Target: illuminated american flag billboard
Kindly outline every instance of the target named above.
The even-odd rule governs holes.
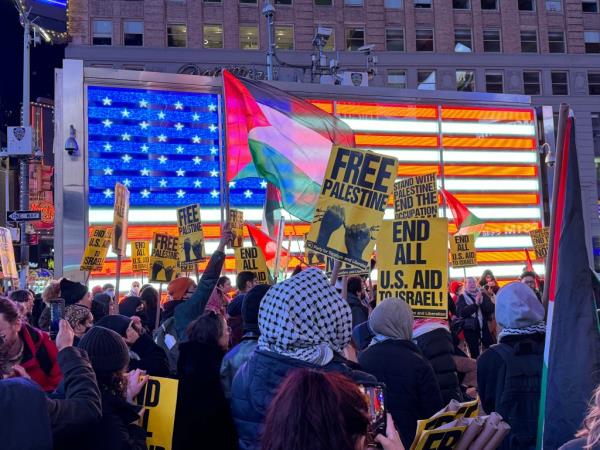
[[[479,275],[486,268],[492,269],[498,278],[515,278],[524,266],[526,248],[532,247],[528,231],[541,227],[540,190],[534,112],[528,108],[494,108],[431,104],[399,104],[320,100],[311,100],[318,107],[343,119],[355,132],[357,146],[394,156],[400,161],[398,177],[437,172],[441,183],[475,214],[486,222],[484,232],[477,241],[479,266],[467,270],[467,274]],[[90,86],[87,93],[88,122],[89,226],[110,224],[112,220],[112,191],[117,181],[127,185],[131,193],[129,240],[150,240],[154,231],[177,233],[175,208],[197,202],[201,204],[208,254],[216,248],[220,227],[220,185],[219,154],[222,150],[221,97],[217,94]],[[266,184],[262,179],[249,179],[230,184],[231,206],[243,209],[246,220],[257,223],[261,220]],[[303,236],[308,230],[308,224],[288,221],[285,230],[285,242],[295,254],[303,252]],[[109,258],[102,271],[93,274],[93,279],[114,279],[115,262]],[[125,285],[134,275],[128,257],[121,266]],[[234,260],[229,255],[226,264],[227,271],[234,271]],[[453,277],[462,277],[462,270],[450,272]],[[385,217],[394,218],[390,208]],[[535,270],[543,271],[540,263]]]

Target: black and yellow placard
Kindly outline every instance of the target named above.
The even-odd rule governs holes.
[[[242,271],[249,271],[255,273],[259,284],[270,284],[270,276],[264,255],[261,249],[255,245],[251,247],[241,247],[235,248],[235,253],[236,269],[238,273]]]
[[[465,424],[461,426],[449,426],[448,428],[429,430],[423,432],[419,437],[418,443],[410,448],[416,450],[453,450],[459,442],[467,427]]]
[[[545,259],[547,255],[549,242],[549,235],[550,229],[548,227],[529,231],[532,240],[537,259]]]
[[[419,219],[384,221],[377,242],[377,251],[379,272],[377,294],[377,303],[390,296],[405,300],[413,311],[415,318],[447,318],[448,311],[447,296],[447,266],[448,262],[447,251],[447,218],[424,218]]]
[[[170,378],[150,377],[147,383],[136,398],[136,403],[144,407],[144,413],[140,422],[140,426],[146,431],[146,444],[149,449],[160,450],[158,449],[170,450],[172,446],[175,416],[177,404],[178,381]]]
[[[135,273],[139,273],[148,272],[149,268],[150,254],[149,241],[131,241],[131,248],[132,270]]]
[[[11,233],[9,229],[2,227],[0,230],[0,259],[3,277],[7,279],[19,280],[19,276],[16,265],[13,242]]]
[[[394,184],[394,207],[396,219],[406,219],[419,218],[438,217],[437,173],[432,173],[408,178],[399,181]]]
[[[388,157],[366,150],[336,146],[332,150],[316,208],[316,211],[306,243],[308,249],[363,269],[369,267],[370,259],[397,172],[398,161],[394,158]]]
[[[347,263],[341,263],[341,266],[338,272],[338,276],[361,275],[367,275],[370,270],[370,266],[366,269],[362,269],[351,265]],[[335,260],[327,256],[326,261],[325,271],[328,277],[333,273],[334,266],[335,264]]]
[[[205,258],[204,241],[204,237],[200,215],[200,204],[194,204],[177,209],[179,237],[179,261],[182,266],[187,265],[198,262]]]
[[[126,187],[120,183],[116,183],[115,188],[114,217],[113,215],[113,235],[112,244],[113,252],[120,256],[124,256],[127,243],[128,217],[130,193]]]
[[[452,266],[456,268],[472,267],[477,265],[477,254],[475,246],[475,234],[469,234],[467,235],[458,235],[450,236],[450,250]]]
[[[235,209],[229,209],[229,219],[231,230],[233,235],[233,239],[231,245],[232,248],[242,247],[244,238],[243,234],[244,228],[244,224],[243,211]]]
[[[88,240],[81,263],[80,268],[81,271],[101,270],[112,240],[112,229],[107,227],[91,228],[91,234]]]
[[[170,282],[177,276],[178,250],[178,237],[167,234],[159,233],[154,233],[153,238],[152,254],[150,258],[150,262],[149,281],[154,282]]]

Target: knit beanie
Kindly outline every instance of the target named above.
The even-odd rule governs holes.
[[[242,301],[242,307],[243,329],[244,332],[254,332],[259,333],[258,322],[258,316],[260,304],[261,301],[271,286],[269,285],[261,284],[254,287],[246,293]]]
[[[93,368],[98,373],[109,373],[116,372],[125,368],[129,365],[129,350],[123,339],[115,332],[101,326],[94,326],[86,333],[80,341],[78,346],[87,352]]]
[[[180,277],[170,282],[167,287],[167,291],[170,297],[174,300],[182,300],[186,299],[191,296],[189,291],[193,292],[196,288],[196,284],[191,278],[185,277]]]
[[[412,339],[413,327],[413,314],[408,304],[403,300],[396,298],[387,298],[377,305],[373,311],[369,319],[369,326],[375,334],[397,339],[409,340]]]
[[[61,297],[65,299],[65,305],[71,305],[76,303],[82,299],[88,291],[88,287],[82,284],[83,283],[76,282],[63,278],[60,282],[60,293]]]
[[[495,311],[497,323],[503,328],[523,329],[538,324],[544,320],[544,309],[534,292],[529,286],[519,282],[512,282],[501,288],[496,296],[496,307]]]
[[[130,325],[133,319],[123,315],[117,314],[115,315],[108,315],[104,317],[96,323],[96,325],[113,331],[117,333],[122,337],[126,337],[126,331]]]
[[[75,304],[76,305],[70,305],[66,307],[64,313],[64,317],[72,328],[74,328],[78,325],[84,323],[88,318],[92,319],[92,314],[90,310],[84,306]]]

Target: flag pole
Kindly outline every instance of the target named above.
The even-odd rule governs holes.
[[[115,301],[114,306],[115,314],[119,314],[119,296],[120,284],[121,272],[121,268],[122,258],[120,250],[117,254],[116,268],[116,272],[115,295]]]
[[[156,308],[155,323],[155,330],[159,329],[160,321],[161,304],[163,283],[161,282],[159,285],[159,296]]]
[[[283,241],[284,234],[285,218],[281,215],[279,222],[279,226],[277,240],[276,258],[275,261],[274,274],[275,284],[278,280],[279,276],[279,270],[281,254],[281,250]]]
[[[219,116],[221,123],[220,131],[219,148],[220,184],[220,196],[221,222],[223,226],[229,219],[230,200],[229,191],[229,185],[227,181],[227,159],[224,138],[226,141],[226,109],[221,108],[222,102],[218,102]],[[222,89],[222,94],[224,102],[226,103],[226,95],[223,76],[221,73]]]

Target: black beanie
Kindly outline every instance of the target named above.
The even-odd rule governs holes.
[[[258,323],[258,317],[260,302],[270,288],[270,285],[260,284],[254,287],[248,292],[245,295],[242,302],[242,307],[243,329],[244,332],[259,332]]]
[[[99,326],[93,326],[83,337],[77,346],[87,352],[93,368],[95,372],[104,373],[111,373],[127,368],[129,364],[129,350],[122,337],[112,330]]]
[[[108,315],[99,320],[95,325],[99,326],[104,327],[117,333],[122,337],[126,337],[126,331],[132,322],[132,318],[119,314],[114,315]]]
[[[76,282],[63,278],[60,282],[60,292],[61,296],[65,301],[66,306],[70,305],[75,304],[79,301],[85,296],[88,291],[88,287],[82,284],[83,283]]]

